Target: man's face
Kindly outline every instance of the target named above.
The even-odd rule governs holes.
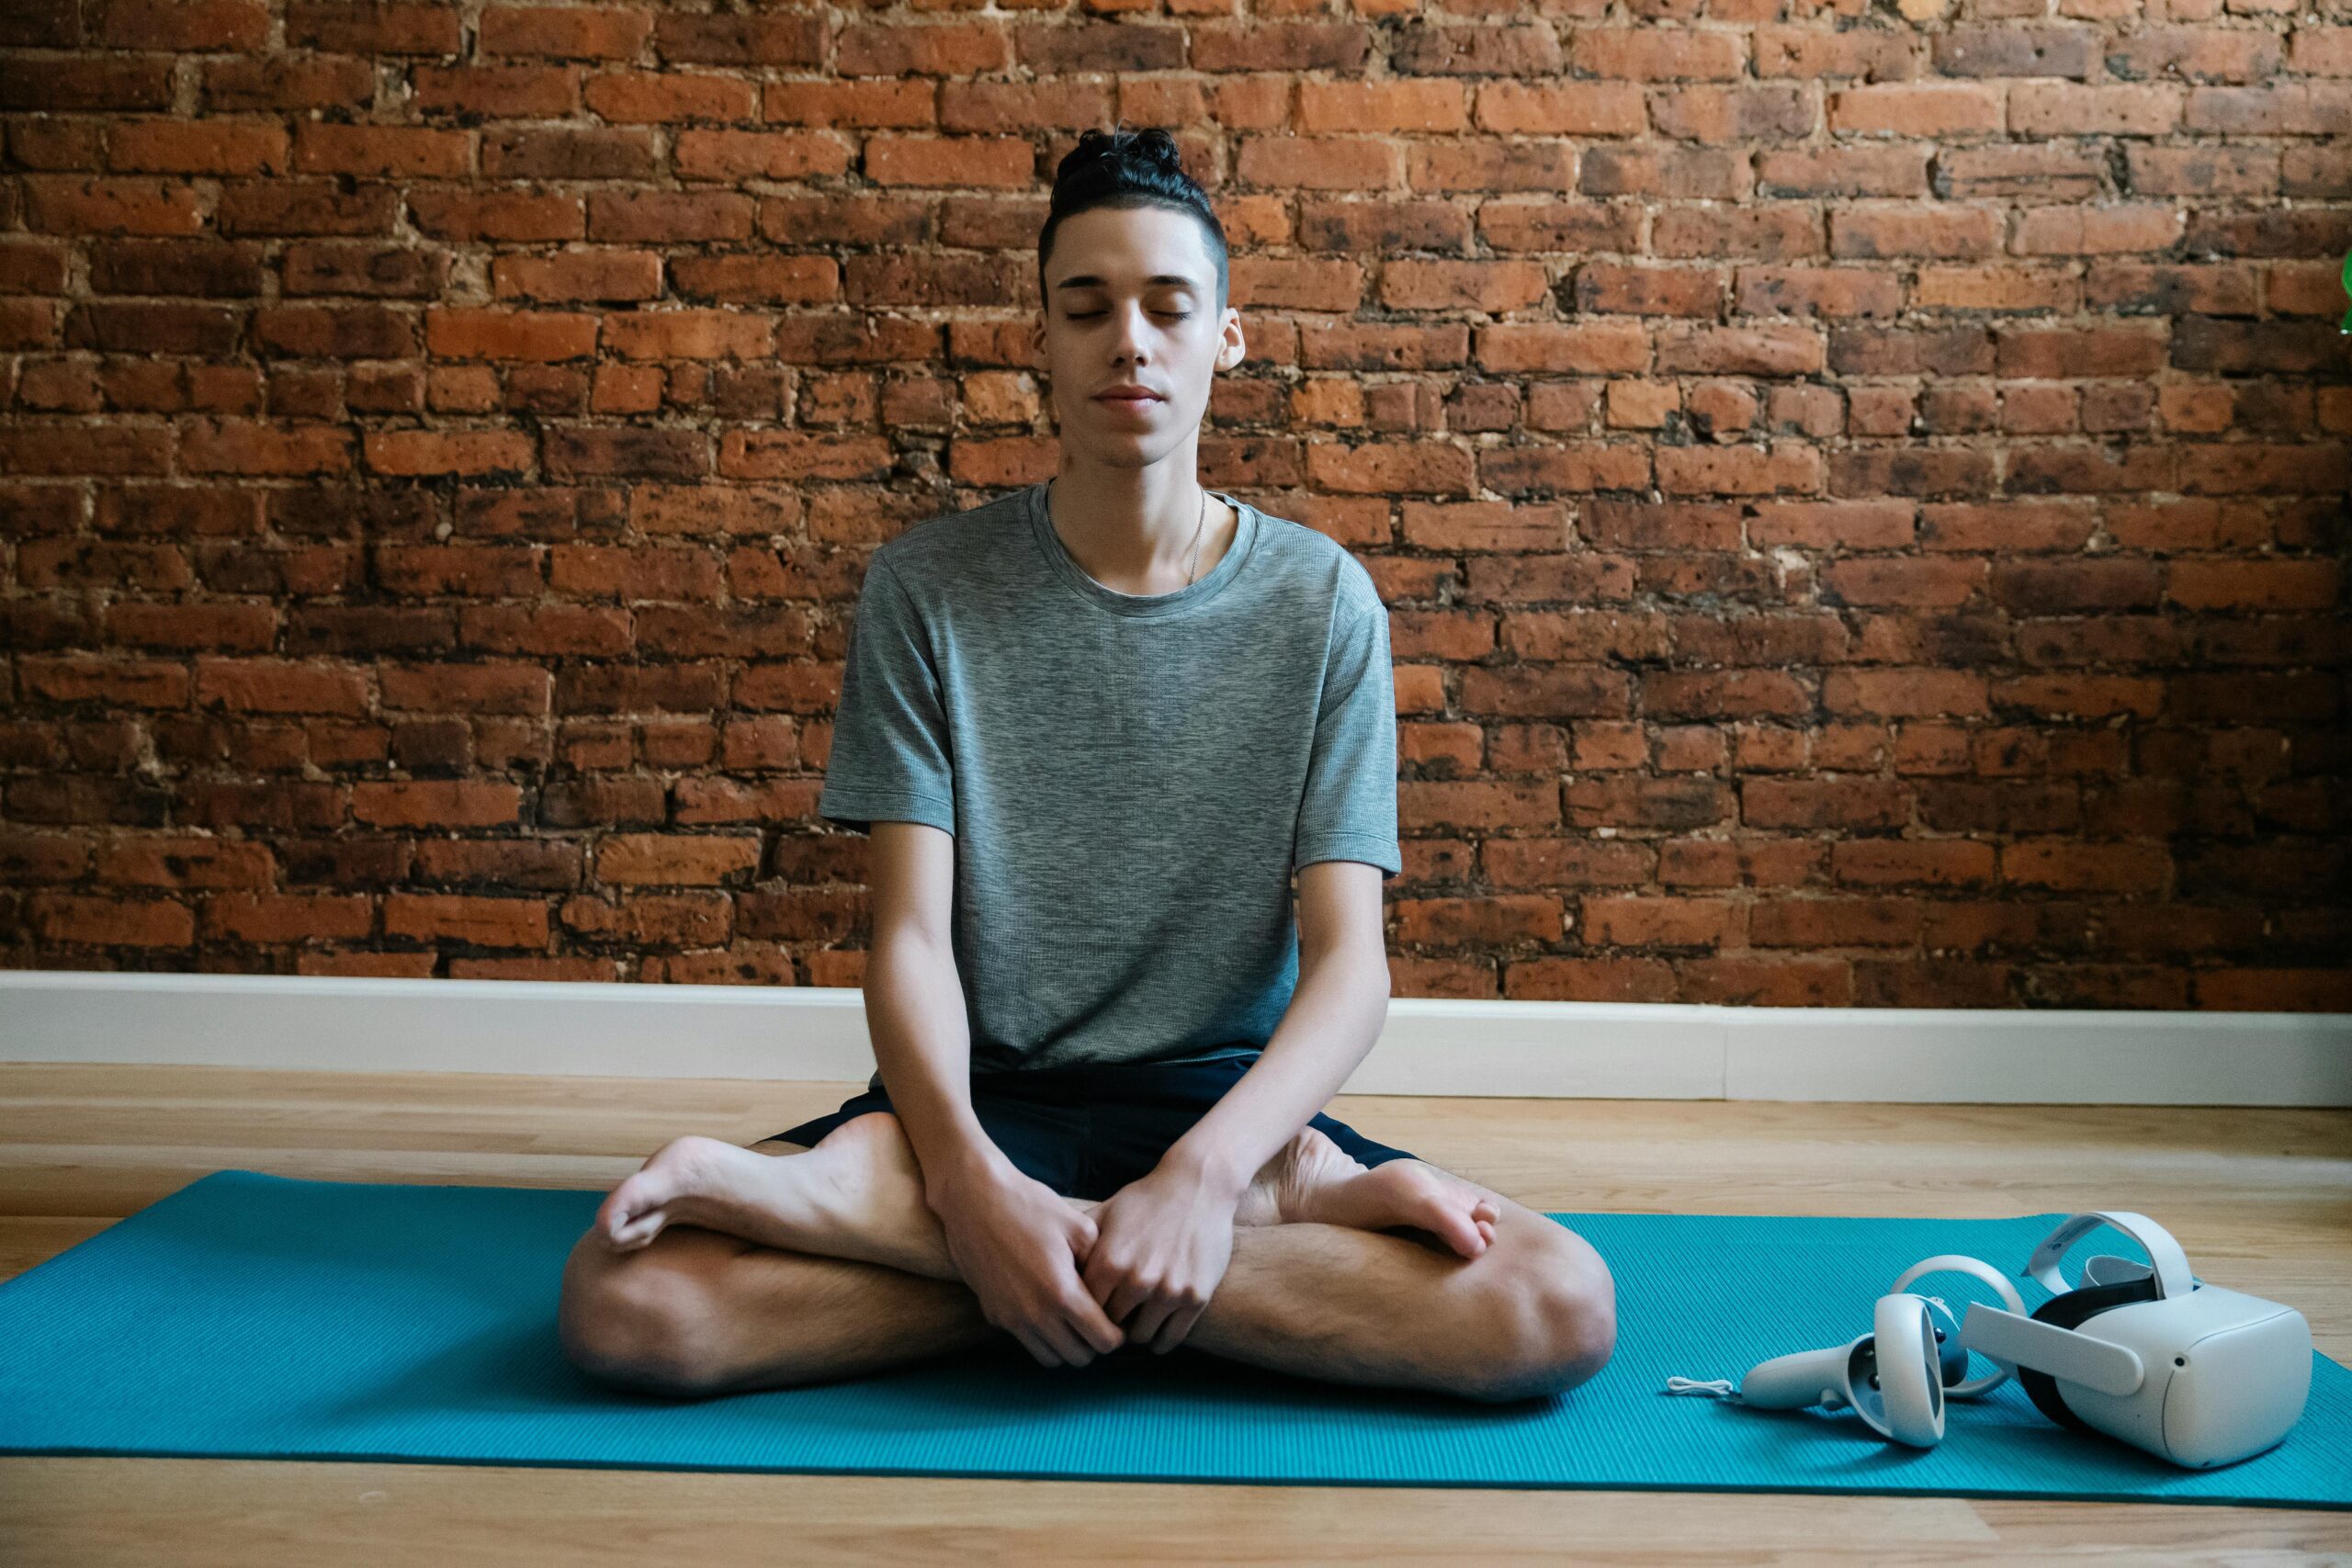
[[[1202,225],[1186,214],[1155,205],[1125,209],[1096,208],[1066,220],[1058,227],[1046,277],[1046,299],[1032,339],[1046,372],[1062,442],[1119,467],[1149,464],[1177,448],[1199,428],[1216,372],[1238,363],[1244,352],[1238,310],[1216,306],[1215,265]],[[1158,399],[1119,400],[1100,395],[1130,382],[1150,389]]]

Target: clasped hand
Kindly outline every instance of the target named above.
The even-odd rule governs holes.
[[[1082,1269],[1083,1283],[1111,1320],[1123,1327],[1128,1343],[1145,1343],[1162,1355],[1182,1342],[1207,1304],[1228,1266],[1238,1198],[1225,1199],[1215,1187],[1181,1168],[1163,1165],[1115,1192],[1092,1212],[1097,1232]]]

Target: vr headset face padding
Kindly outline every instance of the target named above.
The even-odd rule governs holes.
[[[2052,1296],[2030,1314],[2033,1319],[2061,1328],[2074,1330],[2102,1312],[2131,1303],[2162,1299],[2158,1280],[2153,1276],[2106,1285],[2086,1285]],[[2054,1422],[2089,1436],[2103,1435],[2067,1406],[2054,1379],[2048,1373],[2020,1364],[2014,1374],[2038,1409]]]

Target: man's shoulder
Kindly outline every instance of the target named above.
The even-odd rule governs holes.
[[[1350,618],[1384,608],[1377,586],[1366,567],[1343,542],[1308,524],[1259,510],[1262,523],[1259,547],[1285,574],[1314,582],[1329,593],[1341,614]]]
[[[967,508],[928,515],[876,547],[870,556],[873,563],[884,566],[910,588],[954,576],[978,563],[1001,558],[1010,530],[1026,524],[1026,486]]]

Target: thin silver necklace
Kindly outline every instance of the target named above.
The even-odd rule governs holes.
[[[1191,561],[1186,587],[1190,586],[1196,581],[1198,555],[1204,529],[1206,498],[1208,493],[1204,486],[1201,494],[1201,510],[1192,547]],[[1051,518],[1050,495],[1054,481],[1049,479],[1047,490],[1049,523]]]

